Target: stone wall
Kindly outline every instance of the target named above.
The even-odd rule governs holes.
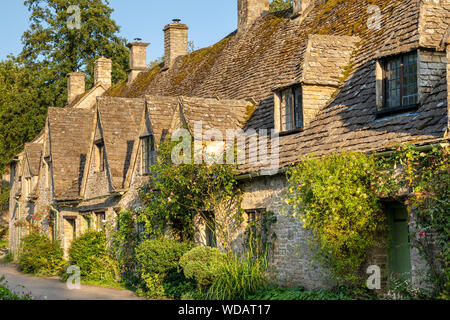
[[[326,106],[337,89],[334,87],[329,86],[313,85],[306,85],[306,84],[302,86],[303,104],[303,109],[304,125],[306,126],[310,124],[310,122],[314,120],[317,114],[322,108]]]
[[[273,253],[271,256],[271,262],[274,269],[277,282],[281,285],[289,287],[298,286],[303,286],[308,289],[327,288],[333,285],[329,278],[329,273],[324,267],[313,261],[311,248],[308,244],[308,235],[300,222],[288,216],[284,212],[285,205],[283,199],[283,194],[286,189],[286,178],[280,175],[275,177],[268,177],[260,178],[247,182],[242,186],[244,191],[243,208],[247,210],[254,209],[262,209],[273,212],[277,216],[277,221],[272,227],[271,232],[276,233],[276,239]]]
[[[419,21],[419,35],[420,33],[419,44],[421,47],[434,48],[441,46],[445,34],[449,32],[447,30],[450,23],[450,2],[447,0],[422,0]]]
[[[420,49],[418,53],[418,70],[419,92],[420,102],[423,102],[424,98],[428,96],[436,86],[446,71],[447,60],[446,53],[442,52]]]

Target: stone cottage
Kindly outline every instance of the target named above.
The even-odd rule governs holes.
[[[400,143],[407,142],[427,147],[448,142],[449,115],[448,96],[450,81],[450,3],[446,0],[378,0],[374,1],[294,0],[293,10],[269,13],[269,0],[238,0],[238,29],[212,46],[188,54],[188,27],[177,20],[164,27],[165,58],[163,63],[148,69],[145,62],[148,43],[130,42],[130,67],[128,80],[111,86],[111,61],[103,57],[96,61],[94,87],[85,93],[84,75],[77,72],[68,75],[68,106],[60,109],[50,108],[44,130],[11,161],[10,242],[13,252],[17,251],[24,230],[16,226],[16,222],[47,209],[51,217],[44,227],[52,238],[61,240],[66,253],[72,240],[89,228],[109,230],[108,225],[122,209],[139,207],[138,188],[148,181],[148,166],[155,160],[159,142],[181,127],[194,131],[195,123],[201,121],[205,129],[215,129],[223,133],[228,129],[266,133],[272,151],[278,150],[276,171],[272,161],[249,161],[260,158],[260,148],[247,148],[246,162],[241,165],[239,178],[244,192],[243,207],[250,216],[273,211],[279,220],[272,227],[277,236],[271,261],[280,284],[315,288],[328,286],[326,272],[311,260],[304,230],[300,224],[282,213],[281,195],[286,188],[285,168],[307,153],[322,155],[340,151],[383,152]],[[416,251],[404,245],[400,263],[389,262],[384,251],[372,254],[370,263],[379,265],[386,270],[401,272],[420,269],[422,263]],[[408,214],[403,204],[386,201],[386,214],[396,216],[394,230],[403,230],[398,239],[401,245],[408,242]],[[205,245],[211,244],[211,236],[199,229],[198,241]]]

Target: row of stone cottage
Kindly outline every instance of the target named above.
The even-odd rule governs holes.
[[[445,142],[448,137],[449,116],[447,95],[450,82],[449,1],[404,0],[348,1],[294,0],[294,9],[269,14],[269,0],[238,0],[238,29],[216,45],[187,54],[188,27],[177,20],[164,27],[165,55],[164,64],[147,70],[146,57],[148,43],[130,42],[130,68],[128,81],[111,86],[111,60],[102,57],[95,61],[94,86],[85,92],[84,74],[77,72],[68,75],[68,105],[64,108],[49,108],[44,130],[11,161],[10,242],[12,252],[16,254],[25,231],[16,223],[48,209],[51,219],[47,219],[44,228],[51,238],[60,240],[66,253],[72,241],[89,228],[108,228],[122,208],[139,208],[138,188],[148,181],[148,166],[153,161],[159,143],[178,128],[187,127],[192,133],[196,122],[201,120],[205,129],[216,129],[225,134],[227,129],[258,130],[262,129],[275,130],[279,135],[279,170],[268,175],[262,162],[248,162],[240,166],[240,179],[244,193],[243,207],[249,215],[273,211],[278,219],[271,229],[277,236],[271,261],[280,284],[314,288],[328,286],[327,272],[311,259],[305,232],[300,223],[283,214],[282,192],[287,188],[283,169],[303,155],[313,153],[320,155],[347,150],[367,151],[385,151],[397,143],[411,142],[426,146]],[[373,249],[369,263],[381,266],[384,272],[418,270],[422,265],[419,255],[408,245],[408,214],[402,203],[386,203],[386,214],[396,217],[392,232],[401,231],[394,246],[402,248],[392,254],[404,257],[401,261],[387,257],[387,249]],[[209,246],[213,236],[198,224],[197,242]],[[379,28],[373,29],[367,21],[374,19],[367,7],[376,5],[380,15]],[[257,150],[247,153],[247,159],[258,159]]]

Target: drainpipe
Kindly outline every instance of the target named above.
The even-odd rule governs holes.
[[[50,204],[50,209],[56,212],[55,224],[54,229],[55,227],[55,240],[56,242],[58,237],[57,237],[59,233],[58,231],[59,223],[59,219],[60,211],[56,209],[53,205],[54,204]]]

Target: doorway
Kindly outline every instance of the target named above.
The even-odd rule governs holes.
[[[388,256],[389,266],[389,273],[408,280],[411,276],[412,267],[411,264],[411,256],[410,252],[411,248],[410,241],[410,237],[408,221],[408,213],[405,206],[399,203],[391,203],[386,206],[386,213],[388,218],[389,232],[389,239],[390,239]]]

